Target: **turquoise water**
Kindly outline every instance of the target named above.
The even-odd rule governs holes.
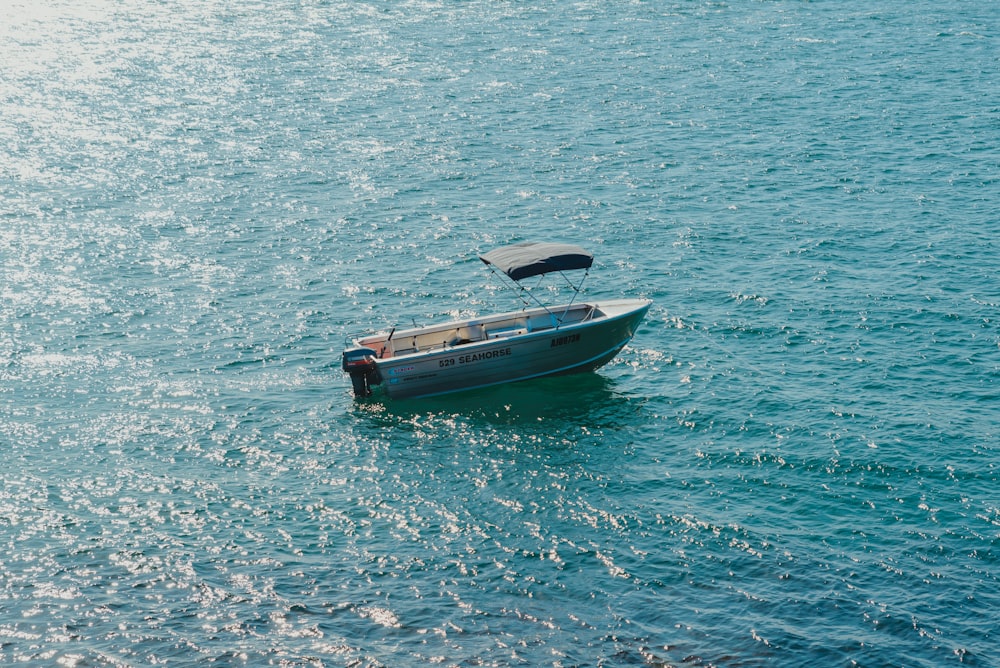
[[[1000,290],[997,280],[1000,149],[1000,11],[990,2],[502,2],[278,2],[28,2],[9,5],[0,26],[0,659],[5,665],[217,665],[886,666],[998,665],[1000,590]],[[514,304],[476,260],[476,252],[523,239],[566,240],[595,252],[589,297],[651,297],[655,305],[628,349],[597,374],[543,380],[431,400],[355,402],[338,363],[345,339],[366,330],[508,309]]]

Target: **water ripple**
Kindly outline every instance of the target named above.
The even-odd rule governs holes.
[[[11,4],[0,34],[0,441],[0,658],[4,663],[118,666],[210,661],[228,664],[736,665],[998,663],[992,641],[999,519],[996,396],[1000,343],[995,276],[996,17],[986,3],[683,5],[604,2],[362,4],[335,2]],[[343,342],[361,330],[509,309],[514,302],[478,269],[477,250],[534,237],[572,240],[597,251],[589,296],[642,295],[655,302],[631,346],[598,374],[551,379],[430,400],[355,402],[337,364]]]

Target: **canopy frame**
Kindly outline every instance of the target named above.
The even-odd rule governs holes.
[[[524,242],[508,246],[502,247],[481,255],[480,258],[508,289],[513,290],[526,309],[532,305],[525,294],[549,314],[556,329],[561,326],[566,315],[581,292],[593,262],[593,256],[580,247],[568,244],[537,242]],[[530,289],[522,284],[522,280],[535,276],[539,276],[538,288],[545,274],[558,273],[573,290],[573,296],[561,314],[557,316],[549,307],[535,296]],[[574,284],[564,272],[572,270],[583,270],[584,274],[578,283]]]

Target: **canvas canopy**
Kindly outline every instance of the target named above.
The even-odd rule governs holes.
[[[552,272],[587,269],[593,265],[593,255],[579,246],[559,243],[539,242],[524,242],[499,248],[480,255],[481,261],[501,271],[515,281]]]

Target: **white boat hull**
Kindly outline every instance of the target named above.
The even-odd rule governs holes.
[[[597,302],[545,309],[535,309],[399,332],[358,339],[355,344],[374,353],[372,361],[377,372],[371,376],[391,398],[425,397],[545,376],[593,370],[607,363],[630,341],[651,304],[648,300],[630,299]]]

